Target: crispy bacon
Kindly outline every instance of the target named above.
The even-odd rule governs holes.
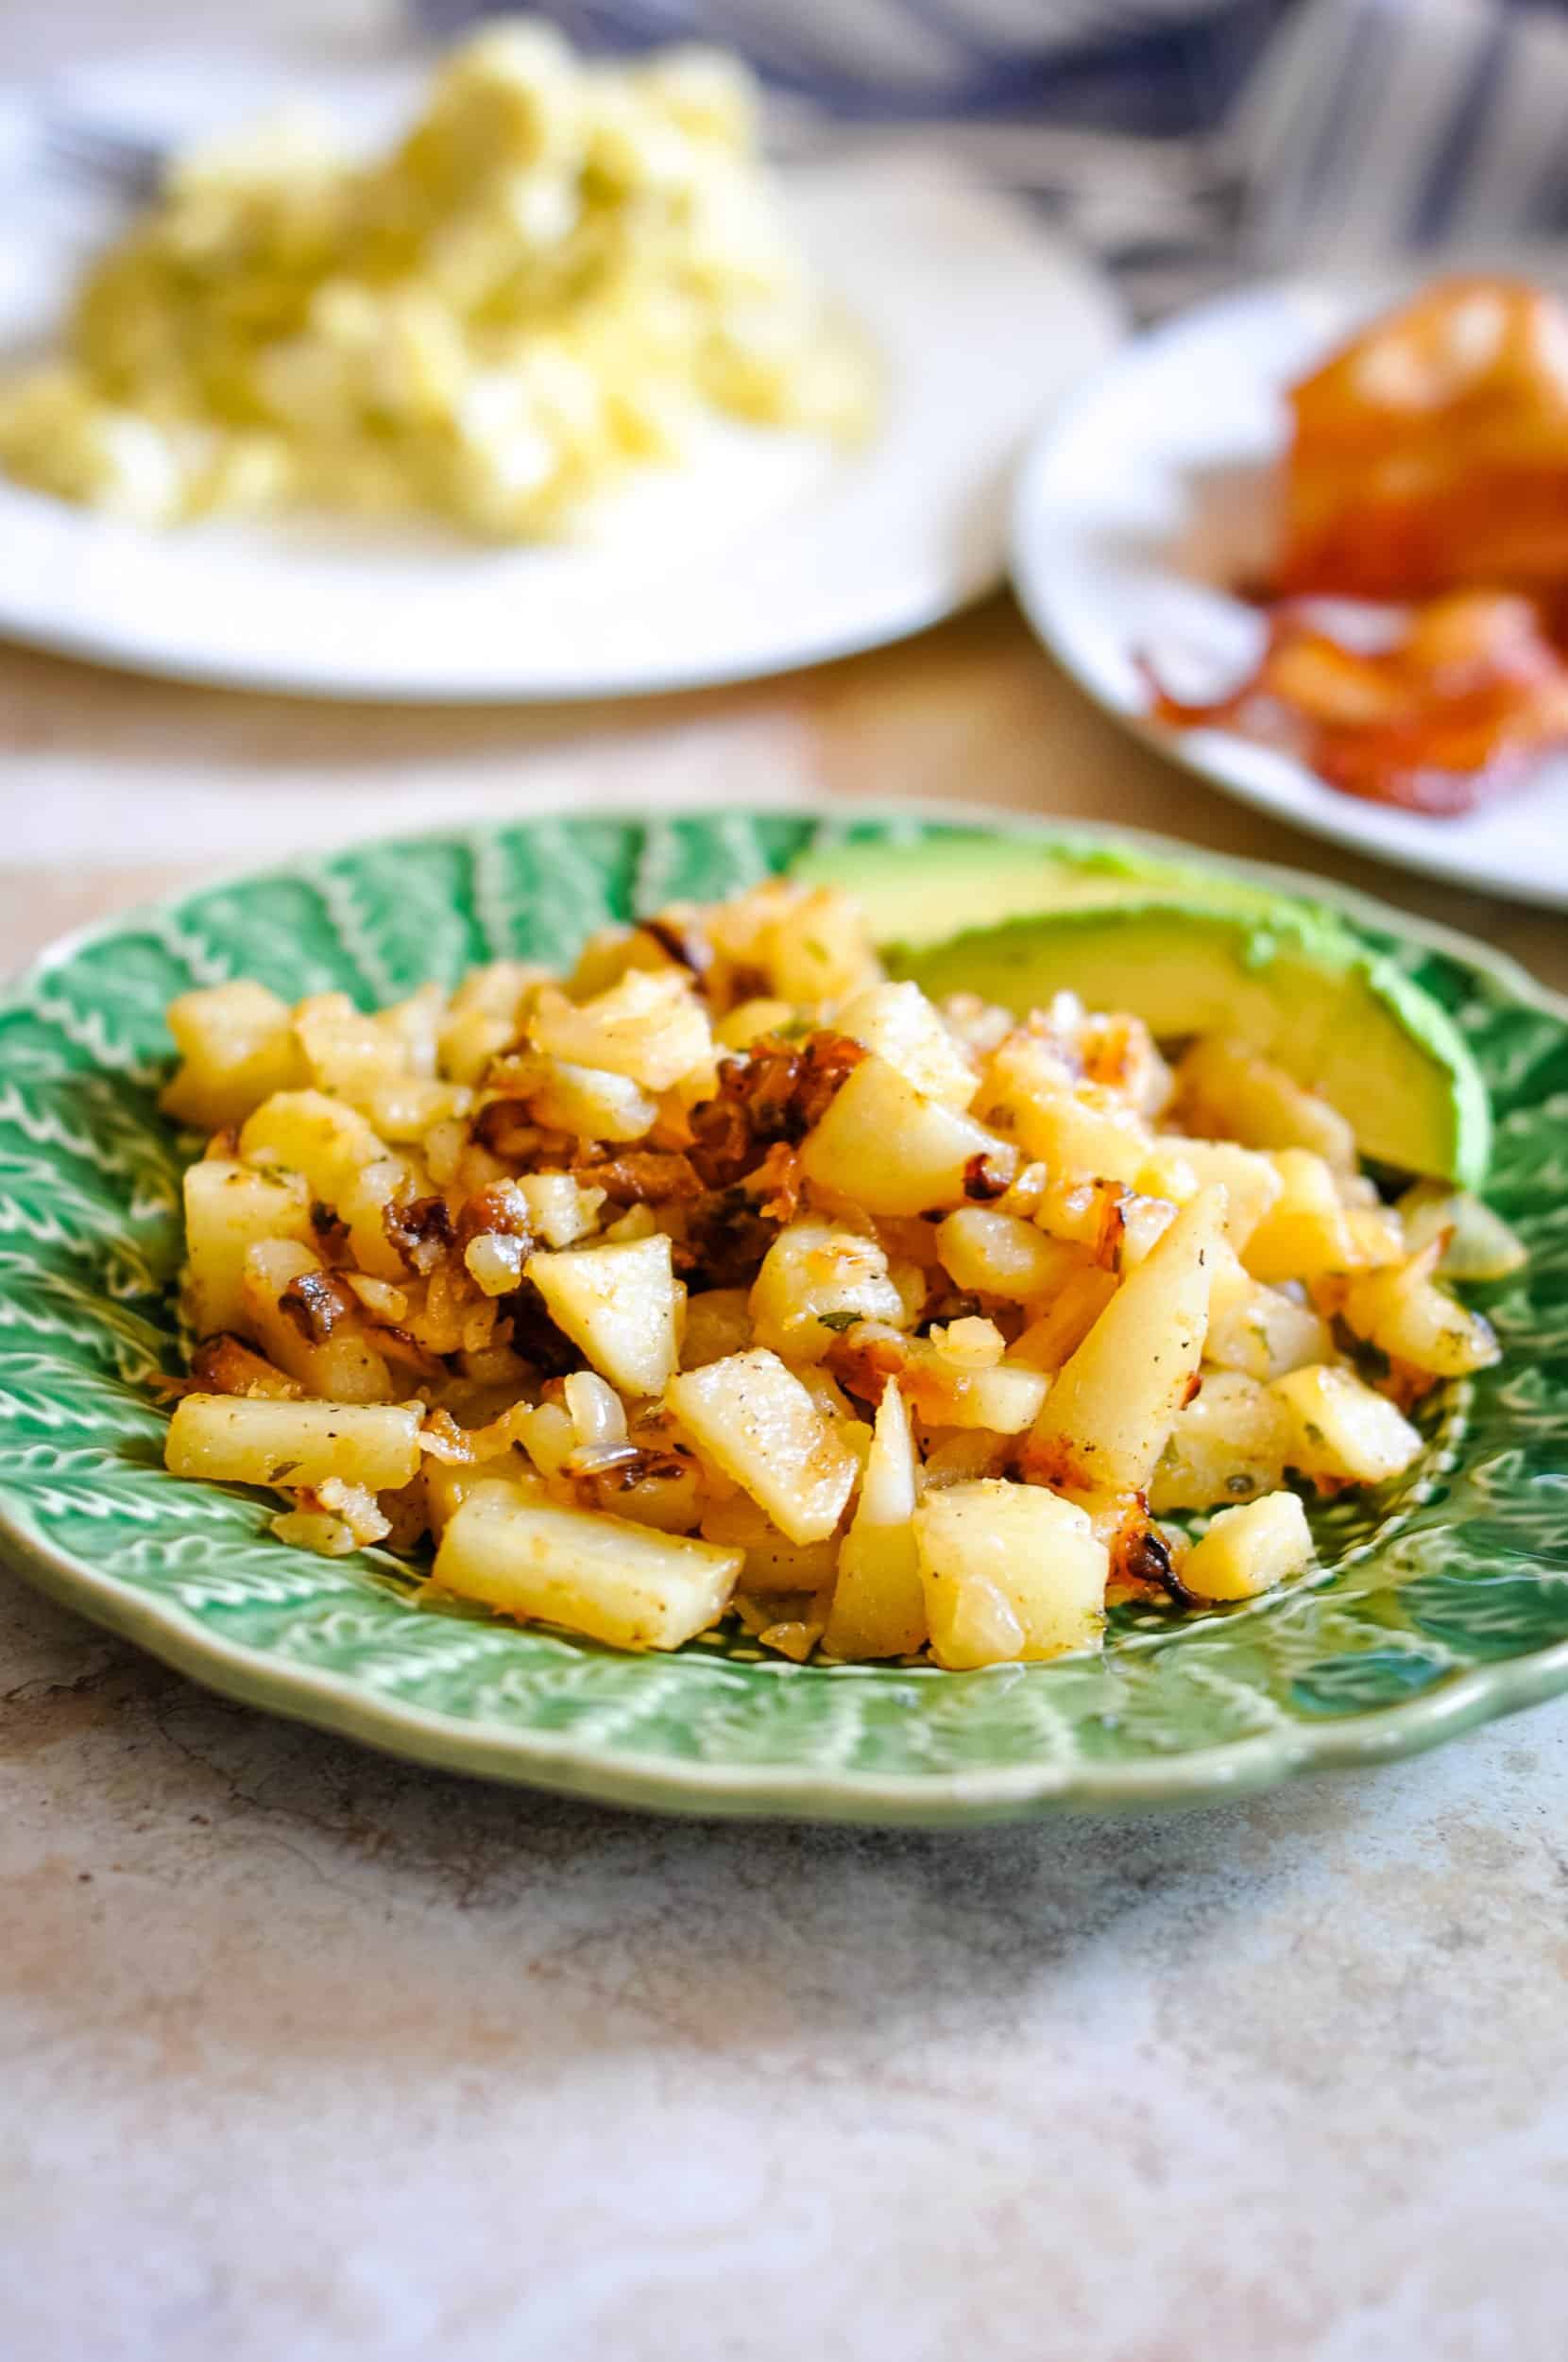
[[[480,1236],[500,1236],[531,1241],[532,1229],[527,1201],[515,1180],[502,1180],[489,1184],[469,1196],[459,1209],[452,1239],[459,1251]]]
[[[745,1111],[739,1100],[721,1091],[721,1095],[692,1110],[691,1124],[694,1138],[690,1158],[700,1178],[709,1189],[724,1190],[739,1180],[754,1160],[753,1137]]]
[[[824,1029],[797,1044],[772,1034],[758,1037],[745,1057],[726,1061],[721,1070],[719,1095],[692,1110],[692,1164],[709,1188],[725,1189],[759,1163],[766,1150],[778,1140],[793,1147],[819,1121],[845,1079],[866,1053],[861,1045],[846,1036]]]
[[[306,1390],[232,1333],[222,1332],[201,1341],[192,1359],[192,1378],[195,1391],[248,1398],[302,1399]]]
[[[546,1379],[563,1377],[581,1366],[581,1354],[554,1325],[537,1288],[526,1280],[517,1291],[503,1299],[503,1309],[509,1318],[511,1340],[515,1351]]]
[[[351,1290],[334,1274],[325,1271],[304,1271],[289,1283],[278,1299],[279,1308],[309,1344],[326,1344],[342,1319],[358,1313],[361,1308]]]
[[[453,1227],[445,1200],[436,1194],[391,1202],[383,1209],[383,1229],[390,1243],[414,1272],[427,1275],[435,1269],[453,1241]]]
[[[704,1185],[688,1155],[678,1152],[633,1147],[610,1154],[602,1161],[572,1167],[572,1176],[581,1186],[601,1189],[615,1206],[689,1202],[703,1195]]]
[[[687,1224],[688,1237],[676,1250],[676,1266],[690,1287],[702,1289],[750,1285],[776,1234],[775,1224],[762,1214],[744,1187],[710,1192],[692,1206]]]
[[[1146,663],[1156,718],[1179,728],[1219,726],[1292,752],[1332,786],[1353,796],[1439,817],[1462,815],[1513,784],[1542,755],[1568,744],[1568,666],[1548,637],[1536,603],[1513,594],[1476,591],[1441,598],[1416,611],[1399,637],[1372,655],[1350,649],[1296,607],[1274,611],[1262,659],[1253,673],[1227,695],[1207,703],[1185,702],[1166,692]]]
[[[748,1176],[747,1187],[758,1201],[758,1211],[764,1220],[784,1224],[790,1222],[797,1211],[803,1186],[797,1151],[782,1140],[773,1143],[758,1169]]]
[[[481,1107],[472,1118],[470,1128],[472,1138],[495,1156],[531,1163],[549,1155],[552,1150],[570,1147],[569,1137],[537,1124],[522,1100],[499,1097]]]

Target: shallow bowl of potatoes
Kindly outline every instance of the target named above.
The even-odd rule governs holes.
[[[1568,1275],[1559,1209],[1568,1169],[1568,1010],[1486,950],[1305,881],[1090,830],[743,811],[639,821],[590,813],[375,845],[206,889],[60,945],[0,1005],[0,1383],[8,1432],[0,1521],[17,1572],[217,1691],[435,1766],[657,1809],[942,1825],[1216,1797],[1405,1753],[1568,1686]],[[1162,905],[1244,911],[1252,943],[1334,941],[1427,1011],[1473,1100],[1462,1176],[1400,1169],[1304,1076],[1301,1045],[1174,1021],[1074,995],[1071,955],[1041,1005],[961,989],[986,848],[1008,869],[1092,876],[1133,863]],[[938,992],[855,885],[927,848],[924,937],[953,877],[955,945]]]

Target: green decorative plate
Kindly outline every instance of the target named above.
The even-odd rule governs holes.
[[[1369,1764],[1568,1687],[1568,1010],[1480,946],[1422,931],[1388,910],[1277,871],[1242,873],[1333,903],[1451,1008],[1488,1075],[1500,1122],[1491,1199],[1532,1249],[1527,1271],[1489,1292],[1506,1361],[1436,1401],[1417,1469],[1370,1500],[1342,1501],[1314,1514],[1323,1573],[1263,1600],[1178,1622],[1150,1610],[1117,1615],[1103,1657],[954,1675],[932,1669],[795,1667],[732,1642],[697,1643],[673,1657],[636,1657],[416,1600],[406,1569],[380,1551],[332,1563],[288,1549],[268,1535],[264,1497],[170,1479],[150,1378],[179,1366],[172,1294],[181,1253],[178,1143],[156,1111],[165,1002],[178,991],[245,972],[290,996],[342,987],[368,1005],[507,951],[565,959],[588,927],[679,896],[719,897],[793,859],[824,826],[800,814],[741,812],[637,823],[593,814],[368,847],[192,895],[59,947],[0,1003],[0,1384],[6,1552],[26,1578],[219,1691],[435,1765],[666,1809],[941,1823],[1235,1794],[1312,1767]],[[906,841],[943,823],[856,813],[853,833]]]

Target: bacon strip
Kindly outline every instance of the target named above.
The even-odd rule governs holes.
[[[1153,717],[1178,729],[1218,726],[1286,749],[1343,793],[1436,817],[1461,816],[1512,786],[1545,754],[1568,745],[1568,665],[1550,639],[1538,603],[1510,593],[1481,591],[1449,595],[1416,609],[1392,643],[1369,655],[1347,647],[1299,608],[1287,605],[1273,611],[1263,654],[1253,672],[1224,696],[1208,702],[1183,701],[1166,690],[1145,659]]]

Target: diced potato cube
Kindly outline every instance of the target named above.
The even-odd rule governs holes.
[[[820,1121],[807,1136],[800,1152],[801,1168],[810,1181],[878,1216],[908,1216],[963,1204],[971,1195],[991,1194],[988,1179],[975,1189],[976,1176],[1010,1177],[1016,1165],[1016,1153],[967,1115],[925,1097],[894,1068],[874,1054],[866,1056],[849,1074]]]
[[[1409,1255],[1399,1215],[1391,1208],[1379,1205],[1367,1206],[1345,1204],[1345,1223],[1355,1268],[1379,1271],[1406,1262]]]
[[[1218,1369],[1242,1372],[1262,1382],[1300,1366],[1331,1358],[1333,1344],[1329,1324],[1316,1309],[1290,1294],[1250,1277],[1230,1246],[1221,1242],[1216,1257],[1205,1359]]]
[[[742,1589],[763,1596],[820,1594],[832,1586],[841,1545],[838,1531],[803,1544],[786,1536],[749,1496],[737,1492],[725,1499],[708,1502],[701,1517],[701,1532],[707,1540],[743,1550]]]
[[[673,1650],[715,1623],[727,1603],[741,1565],[741,1551],[664,1532],[630,1520],[530,1499],[505,1487],[480,1486],[462,1502],[445,1528],[433,1569],[435,1584],[516,1617],[549,1620],[616,1647]]]
[[[191,1164],[182,1177],[188,1262],[182,1302],[185,1317],[198,1338],[245,1326],[243,1285],[245,1258],[250,1246],[266,1239],[283,1239],[304,1245],[312,1239],[310,1195],[302,1179],[294,1175],[270,1177],[234,1160],[212,1158]]]
[[[834,1028],[880,1056],[926,1097],[962,1111],[975,1096],[978,1074],[936,1008],[913,982],[878,984],[853,997],[836,1013]]]
[[[1075,1027],[1077,1049],[1088,1079],[1114,1088],[1150,1120],[1161,1112],[1173,1093],[1174,1078],[1145,1022],[1135,1015],[1122,1014],[1087,1014]]]
[[[1045,1310],[1021,1332],[1008,1351],[1008,1361],[1050,1373],[1060,1369],[1080,1347],[1116,1291],[1117,1280],[1112,1272],[1095,1267],[1082,1267],[1070,1274]]]
[[[1351,1269],[1356,1259],[1333,1172],[1321,1157],[1304,1149],[1288,1148],[1274,1153],[1271,1159],[1284,1186],[1280,1196],[1249,1236],[1242,1258],[1254,1278],[1274,1283],[1290,1279],[1312,1279]]]
[[[496,1233],[482,1233],[469,1241],[463,1250],[464,1265],[479,1289],[487,1296],[502,1297],[515,1291],[522,1279],[527,1251],[526,1240]]]
[[[1006,1338],[994,1321],[981,1315],[966,1314],[950,1321],[931,1325],[926,1341],[930,1350],[942,1360],[967,1371],[988,1370],[1000,1363],[1006,1349]]]
[[[1187,1130],[1261,1150],[1301,1149],[1314,1153],[1338,1171],[1355,1172],[1358,1163],[1353,1127],[1329,1103],[1296,1081],[1287,1070],[1238,1042],[1210,1037],[1194,1044],[1177,1068],[1177,1109]]]
[[[435,1080],[438,1072],[440,1031],[448,1012],[448,996],[440,985],[433,982],[422,985],[402,1001],[379,1009],[372,1021],[397,1049],[401,1071],[412,1079]]]
[[[1191,1201],[1202,1186],[1197,1168],[1185,1152],[1192,1143],[1183,1135],[1156,1135],[1149,1156],[1139,1171],[1134,1184],[1139,1190],[1165,1199],[1178,1206]],[[1271,1167],[1268,1168],[1271,1182],[1278,1183]],[[1228,1208],[1227,1223],[1233,1220]]]
[[[561,1249],[592,1233],[605,1196],[602,1190],[582,1188],[569,1172],[547,1172],[522,1176],[516,1185],[526,1204],[530,1225],[550,1248]]]
[[[408,1071],[405,1044],[375,1018],[359,1013],[345,993],[315,995],[296,1007],[293,1020],[313,1087],[362,1108],[380,1087]]]
[[[773,992],[793,1004],[813,1004],[844,998],[874,983],[880,973],[859,904],[838,889],[822,886],[796,900],[787,918],[773,927],[765,963]]]
[[[1348,1326],[1390,1358],[1414,1369],[1443,1378],[1456,1378],[1497,1363],[1502,1351],[1492,1326],[1481,1315],[1466,1309],[1435,1283],[1429,1275],[1441,1252],[1440,1243],[1435,1240],[1421,1255],[1402,1264],[1353,1279],[1344,1290],[1341,1310]]]
[[[681,1368],[690,1371],[742,1351],[753,1342],[748,1291],[742,1288],[707,1290],[688,1298],[680,1355]]]
[[[656,972],[631,968],[614,987],[578,1005],[554,989],[541,989],[527,1026],[528,1038],[537,1049],[557,1059],[622,1075],[655,1095],[673,1087],[696,1070],[711,1067],[713,1052],[709,1021],[685,969],[670,967]]]
[[[997,1122],[998,1128],[1026,1138],[1032,1115],[1073,1087],[1081,1073],[1075,1057],[1068,1056],[1065,1045],[1031,1025],[1012,1027],[986,1060],[973,1105],[978,1113]]]
[[[241,1122],[272,1092],[289,1089],[299,1077],[300,1058],[286,1003],[257,982],[238,980],[180,995],[168,1007],[165,1019],[184,1063],[162,1093],[161,1106],[176,1121],[208,1132]]]
[[[516,1447],[469,1463],[447,1463],[429,1458],[423,1463],[420,1480],[429,1527],[437,1539],[464,1501],[484,1485],[495,1484],[511,1493],[536,1499],[546,1498],[543,1483],[521,1450]]]
[[[585,1138],[627,1142],[643,1138],[657,1119],[657,1103],[630,1078],[605,1070],[554,1060],[529,1097],[529,1111],[538,1123]]]
[[[1283,1195],[1284,1184],[1278,1168],[1267,1155],[1233,1142],[1169,1135],[1157,1137],[1150,1172],[1139,1176],[1138,1185],[1169,1195],[1173,1191],[1161,1190],[1160,1176],[1168,1161],[1188,1166],[1200,1185],[1220,1184],[1226,1190],[1225,1239],[1237,1255],[1242,1253],[1257,1226]]]
[[[704,931],[718,954],[733,966],[767,969],[778,931],[805,902],[807,890],[800,883],[785,878],[770,878],[739,895],[703,910]]]
[[[1150,1503],[1156,1515],[1243,1500],[1274,1491],[1281,1483],[1293,1431],[1287,1410],[1270,1387],[1238,1372],[1206,1370],[1199,1395],[1178,1412],[1149,1488]]]
[[[758,1347],[675,1377],[667,1389],[665,1401],[700,1455],[750,1495],[789,1538],[799,1543],[819,1540],[836,1529],[859,1470],[856,1455],[801,1382],[774,1353]]]
[[[1081,1079],[1058,1043],[1028,1028],[1020,1028],[1007,1037],[989,1060],[975,1107],[1017,1143],[1027,1156],[1044,1161],[1056,1180],[1101,1179],[1131,1183],[1150,1155],[1151,1138],[1143,1118],[1121,1093]]]
[[[875,1240],[822,1220],[796,1220],[780,1231],[763,1260],[748,1302],[757,1343],[797,1363],[824,1360],[840,1333],[866,1319],[900,1326],[906,1317],[902,1299],[889,1276],[887,1255]]]
[[[366,1092],[362,1103],[365,1113],[382,1138],[391,1144],[419,1144],[436,1125],[469,1115],[474,1096],[466,1087],[413,1076],[397,1076]]]
[[[1437,1275],[1460,1281],[1482,1282],[1500,1280],[1519,1270],[1527,1259],[1525,1245],[1499,1216],[1477,1198],[1436,1181],[1418,1182],[1399,1202],[1407,1250],[1413,1255],[1436,1241],[1441,1245]]]
[[[1037,1660],[1099,1644],[1110,1560],[1084,1510],[1040,1487],[997,1479],[982,1479],[925,1494],[914,1512],[913,1526],[932,1650],[940,1663],[955,1669],[1017,1656]],[[992,1603],[997,1600],[1009,1613],[997,1618]]]
[[[929,1589],[923,1585],[932,1654],[946,1670],[967,1670],[1016,1660],[1026,1652],[1026,1629],[1007,1591],[996,1581],[976,1572],[964,1581],[940,1582]]]
[[[837,1579],[822,1644],[828,1654],[852,1661],[911,1654],[923,1646],[928,1635],[924,1593],[912,1524],[918,1496],[919,1469],[909,1412],[896,1380],[890,1380],[881,1396],[853,1524],[838,1549]]]
[[[453,995],[438,1033],[438,1070],[457,1083],[478,1085],[491,1060],[513,1047],[519,1038],[532,990],[546,975],[539,967],[507,959],[469,972]]]
[[[1175,1417],[1198,1372],[1207,1324],[1215,1247],[1221,1236],[1224,1214],[1223,1191],[1207,1190],[1185,1208],[1142,1265],[1128,1275],[1052,1385],[1028,1447],[1029,1467],[1046,1478],[1092,1492],[1146,1489]]]
[[[600,1234],[605,1240],[619,1242],[641,1240],[655,1235],[661,1227],[651,1205],[638,1202],[604,1224]]]
[[[673,1276],[671,1240],[661,1233],[642,1239],[531,1255],[524,1268],[526,1277],[537,1287],[554,1322],[580,1348],[595,1369],[613,1385],[636,1396],[661,1394],[677,1367],[680,1310],[685,1290]]]
[[[1310,1565],[1314,1545],[1303,1504],[1296,1495],[1281,1490],[1244,1505],[1220,1511],[1182,1563],[1182,1583],[1199,1598],[1216,1602],[1253,1598]]]
[[[259,1344],[271,1361],[321,1398],[340,1403],[383,1403],[395,1400],[400,1391],[385,1359],[366,1335],[365,1318],[348,1289],[340,1289],[311,1249],[285,1239],[256,1241],[246,1253],[242,1279],[242,1328]]]
[[[1014,1134],[1028,1155],[1045,1161],[1054,1177],[1107,1180],[1132,1184],[1148,1160],[1151,1143],[1148,1127],[1133,1106],[1116,1095],[1090,1083],[1019,1106]]]
[[[581,1002],[609,990],[634,968],[655,971],[678,967],[669,951],[644,928],[612,925],[595,931],[585,940],[568,983],[569,998]]]
[[[412,1481],[419,1466],[418,1431],[425,1413],[421,1403],[369,1405],[235,1397],[191,1394],[177,1405],[166,1439],[165,1463],[174,1474],[218,1481],[290,1487],[316,1487],[334,1479],[376,1490],[399,1488]]]
[[[929,1340],[912,1340],[902,1380],[911,1405],[928,1424],[948,1428],[983,1429],[997,1435],[1014,1435],[1027,1432],[1040,1414],[1051,1383],[1048,1375],[1032,1366],[1002,1360],[990,1363],[967,1361],[960,1355],[944,1351],[936,1336]]]
[[[1119,1208],[1121,1230],[1114,1249],[1115,1268],[1120,1274],[1135,1268],[1147,1259],[1160,1239],[1171,1227],[1179,1213],[1179,1203],[1132,1190],[1124,1194]]]
[[[1395,1406],[1345,1369],[1311,1365],[1274,1380],[1271,1391],[1286,1408],[1293,1424],[1286,1460],[1311,1479],[1341,1482],[1378,1483],[1404,1472],[1421,1454],[1421,1434]]]
[[[714,1039],[721,1048],[736,1052],[748,1050],[759,1038],[792,1023],[797,1015],[792,1003],[772,996],[760,996],[746,1000],[728,1012],[714,1027]]]
[[[1021,1302],[1038,1301],[1060,1288],[1070,1275],[1082,1267],[1075,1249],[1044,1235],[1033,1224],[1017,1215],[984,1207],[963,1207],[947,1216],[936,1230],[936,1244],[942,1262],[957,1288]]]
[[[391,1155],[366,1120],[352,1108],[318,1091],[277,1092],[246,1121],[239,1141],[241,1158],[254,1166],[281,1168],[303,1175],[312,1197],[332,1207],[349,1227],[352,1254],[357,1266],[372,1275],[395,1280],[407,1276],[404,1261],[386,1235],[385,1208],[411,1188],[413,1171],[406,1158]]]

